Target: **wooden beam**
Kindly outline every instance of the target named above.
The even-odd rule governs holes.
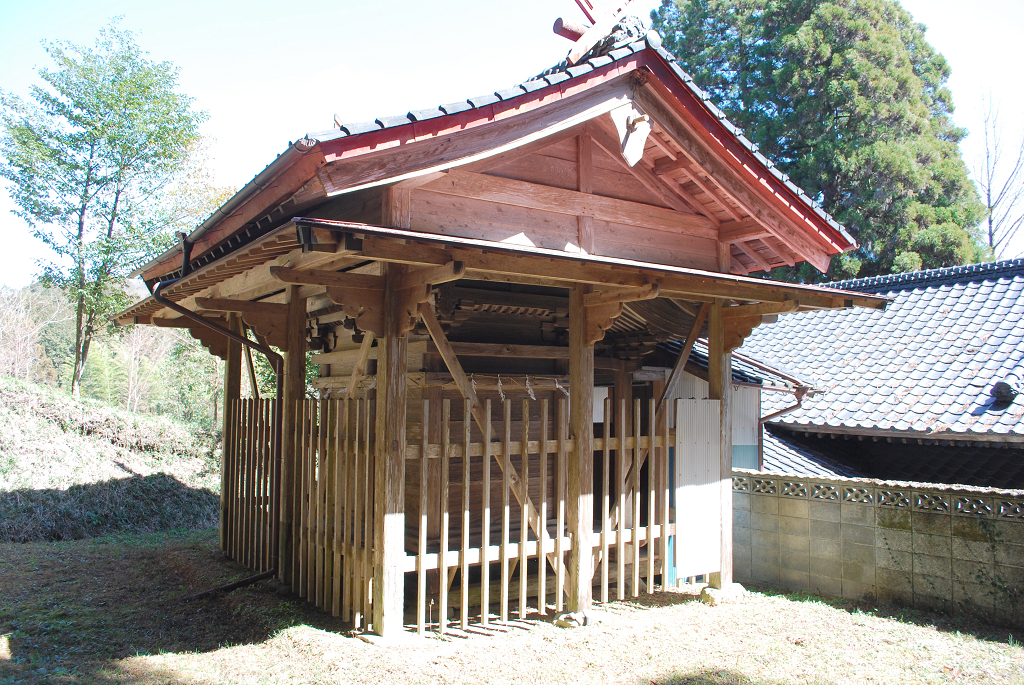
[[[682,379],[685,367],[697,338],[712,307],[712,303],[704,303],[699,310],[679,356],[665,384],[662,394],[658,401],[656,412],[657,422],[662,417],[668,399],[673,397]]]
[[[458,170],[454,170],[444,178],[420,190],[466,197],[503,204],[514,205],[543,211],[576,216],[589,215],[598,220],[643,228],[691,234],[698,237],[718,239],[718,224],[703,216],[650,205],[515,180]]]
[[[400,265],[386,265],[385,270],[385,293],[384,334],[378,344],[375,441],[374,452],[374,509],[372,534],[373,546],[373,632],[387,638],[399,637],[403,631],[405,535],[405,466],[407,403],[406,380],[408,335],[400,332],[404,320],[397,285],[406,268]]]
[[[650,274],[622,266],[593,261],[553,258],[546,254],[523,254],[467,247],[437,247],[433,245],[403,243],[387,238],[368,236],[363,240],[363,257],[387,262],[442,265],[453,260],[465,261],[467,269],[467,278],[482,278],[485,273],[499,275],[488,280],[511,282],[525,282],[564,287],[579,283],[585,284],[641,287],[648,284]],[[752,301],[779,302],[799,296],[802,305],[829,308],[852,306],[879,308],[883,303],[879,298],[871,296],[853,296],[849,293],[814,291],[803,286],[759,279],[738,279],[733,276],[712,277],[708,275],[664,271],[658,273],[662,296],[683,299],[723,298]]]
[[[483,405],[479,400],[470,380],[466,375],[452,345],[447,339],[430,305],[425,303],[418,308],[421,318],[436,347],[465,401],[470,404],[471,413],[482,434],[487,434],[487,416]],[[510,466],[508,473],[510,487],[518,502],[526,508],[528,523],[538,537],[541,533],[541,525],[539,515],[519,474],[514,466]],[[504,469],[504,463],[498,460],[499,468]]]
[[[589,611],[592,599],[593,555],[591,540],[593,532],[593,417],[594,347],[586,342],[588,312],[584,302],[589,286],[576,286],[570,292],[569,312],[570,436],[574,442],[568,461],[568,529],[573,541],[569,564],[568,607],[571,612]]]
[[[733,573],[732,535],[733,531],[732,492],[732,429],[731,412],[732,386],[731,354],[725,351],[726,324],[721,300],[715,300],[710,309],[708,344],[708,369],[709,399],[720,401],[721,420],[719,441],[720,445],[720,505],[719,520],[721,541],[720,552],[720,572],[710,574],[710,586],[717,588],[727,587],[732,583]]]
[[[793,300],[780,303],[763,303],[751,305],[743,305],[727,307],[723,308],[723,316],[727,318],[768,315],[794,312],[798,310],[800,305],[799,301]]]
[[[195,297],[195,303],[199,309],[211,311],[232,312],[247,315],[281,317],[287,317],[288,305],[221,298]]]
[[[367,331],[364,334],[363,340],[359,348],[357,357],[350,376],[348,386],[346,390],[346,399],[351,400],[355,399],[357,387],[360,381],[365,374],[367,364],[370,354],[371,347],[375,338],[372,332]]]
[[[654,283],[637,288],[621,288],[590,292],[585,295],[584,301],[585,307],[592,307],[606,304],[631,302],[652,299],[659,297],[660,287],[658,283]]]
[[[412,288],[420,286],[441,284],[460,279],[465,275],[466,268],[465,263],[458,261],[453,261],[438,267],[417,270],[406,273],[402,278],[398,287],[402,289]]]
[[[766,272],[771,271],[771,265],[759,255],[754,248],[741,241],[737,241],[732,244],[755,263],[762,270]]]
[[[296,269],[280,266],[270,267],[270,274],[276,279],[285,283],[341,287],[351,290],[370,290],[383,291],[385,279],[381,276],[343,272],[327,271],[310,269],[306,270]]]
[[[827,271],[831,257],[813,236],[808,235],[809,227],[805,228],[797,223],[797,219],[786,216],[760,195],[760,185],[753,176],[743,177],[717,154],[712,152],[703,141],[664,104],[655,93],[640,87],[634,96],[640,105],[688,156],[706,172],[729,197],[747,213],[822,272]]]
[[[757,222],[751,219],[740,221],[734,221],[722,222],[719,228],[719,240],[730,243],[743,242],[754,239],[761,238],[772,234],[766,228]]]

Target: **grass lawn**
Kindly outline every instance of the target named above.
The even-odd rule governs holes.
[[[0,545],[0,683],[435,683],[687,683],[1024,683],[1024,647],[1009,631],[920,612],[802,596],[753,591],[741,602],[712,607],[696,602],[692,593],[673,591],[643,601],[608,604],[603,623],[580,629],[560,629],[547,622],[513,622],[498,636],[412,638],[408,644],[383,647],[347,635],[345,625],[263,584],[201,602],[183,603],[187,595],[246,574],[242,568],[224,559],[216,549],[216,530]]]

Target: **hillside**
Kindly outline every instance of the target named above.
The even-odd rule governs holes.
[[[217,437],[162,418],[138,415],[91,400],[74,401],[62,391],[0,377],[0,542],[75,539],[124,531],[143,532],[181,528],[196,529],[218,525],[219,461],[214,452]]]

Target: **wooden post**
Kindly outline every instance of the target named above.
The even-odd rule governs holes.
[[[306,300],[300,296],[298,286],[290,285],[287,289],[288,308],[286,326],[286,334],[284,394],[282,401],[282,443],[280,527],[278,558],[278,576],[283,584],[292,584],[293,543],[293,510],[295,499],[294,489],[296,485],[294,474],[296,463],[295,439],[296,429],[295,415],[296,403],[304,396],[305,388],[306,334],[305,326]]]
[[[570,292],[569,313],[570,433],[573,443],[568,465],[568,506],[569,530],[572,540],[569,568],[568,606],[570,611],[588,611],[591,606],[593,566],[591,539],[593,530],[593,418],[594,346],[586,343],[587,317],[584,300],[590,286],[574,286]]]
[[[376,634],[386,637],[396,636],[403,631],[405,531],[405,469],[408,335],[400,330],[405,316],[397,285],[406,268],[393,264],[384,265],[385,293],[384,334],[378,343],[376,428],[374,484],[373,602],[373,629]]]
[[[227,356],[224,374],[222,449],[221,464],[220,525],[220,547],[223,552],[228,550],[228,487],[227,472],[228,464],[226,458],[234,439],[232,427],[233,423],[232,411],[233,403],[240,398],[241,366],[241,358],[242,348],[241,343],[228,339]],[[241,329],[238,314],[228,313],[228,329],[235,331]]]
[[[716,299],[710,310],[708,343],[709,353],[709,399],[720,400],[721,423],[720,450],[721,467],[720,479],[721,568],[720,572],[710,574],[710,586],[721,589],[727,587],[732,583],[733,575],[732,534],[733,521],[732,498],[732,440],[731,407],[732,390],[731,379],[731,354],[725,351],[725,324],[723,314],[723,300]]]

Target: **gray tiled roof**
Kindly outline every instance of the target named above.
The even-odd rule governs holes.
[[[787,426],[903,432],[962,436],[995,435],[1024,439],[1024,395],[1008,405],[998,405],[989,393],[995,381],[1008,380],[1018,387],[1024,379],[1024,259],[835,283],[836,288],[886,293],[895,299],[885,311],[857,309],[811,312],[780,316],[778,324],[757,328],[739,351],[792,368],[828,392],[805,400],[803,407],[776,421]],[[764,414],[781,407],[787,399],[766,396]]]
[[[788,441],[772,433],[770,429],[762,431],[763,471],[773,473],[827,477],[825,478],[840,477],[859,478],[865,475],[851,467],[834,460],[825,455]]]

